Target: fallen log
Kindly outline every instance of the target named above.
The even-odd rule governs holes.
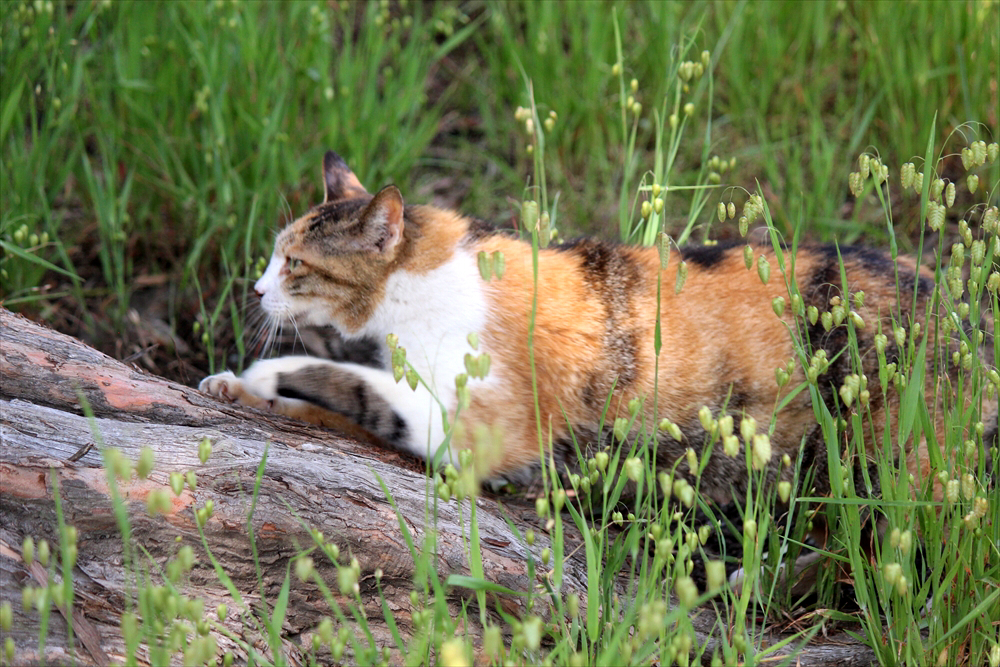
[[[314,544],[311,527],[339,549],[341,565],[356,557],[359,567],[358,594],[378,649],[389,648],[392,664],[402,662],[382,605],[393,611],[397,631],[405,642],[415,634],[410,595],[414,587],[414,560],[402,530],[404,526],[419,549],[432,529],[433,559],[442,582],[450,574],[469,575],[467,539],[470,501],[435,502],[421,462],[359,440],[271,414],[232,405],[120,363],[77,341],[0,308],[0,598],[13,606],[14,664],[116,664],[125,661],[122,612],[133,608],[137,562],[153,583],[161,583],[166,562],[188,544],[199,557],[182,584],[185,593],[203,600],[206,617],[224,603],[228,611],[210,631],[221,651],[232,651],[238,663],[247,659],[247,645],[268,654],[268,640],[248,618],[275,604],[294,557]],[[476,501],[484,577],[513,592],[542,591],[550,570],[541,566],[539,554],[550,543],[529,502],[480,496]],[[27,536],[57,544],[56,489],[65,522],[78,533],[73,605],[50,615],[43,656],[39,654],[40,614],[22,609],[21,592],[25,586],[44,586],[48,572],[37,563],[26,565],[20,547]],[[318,586],[292,576],[280,640],[283,653],[292,664],[304,663],[311,635],[320,620],[332,613]],[[841,636],[842,641],[806,647],[797,654],[800,665],[869,664],[874,657],[869,648]],[[132,462],[146,446],[154,451],[155,469],[145,480],[134,476],[114,482],[102,465],[103,448],[114,448]],[[586,592],[586,561],[570,533],[561,593]],[[197,486],[173,495],[168,511],[151,515],[146,506],[151,492],[169,487],[171,473],[185,474],[195,472]],[[518,616],[526,612],[527,596],[489,593],[486,614],[499,624],[501,611]],[[336,568],[325,556],[313,552],[315,567],[342,607],[349,599],[338,594]],[[447,588],[448,603],[457,619],[463,604],[475,609],[475,595],[463,587]],[[707,609],[694,620],[702,642],[713,643],[714,613]],[[127,511],[130,539],[123,541],[112,498],[116,492]],[[200,534],[197,510],[208,504],[214,507]],[[212,566],[205,545],[233,584],[227,587]],[[463,631],[477,644],[483,628],[472,622]],[[212,455],[202,464],[198,448],[207,438]],[[518,537],[531,528],[539,537],[531,547]],[[152,664],[148,647],[139,646],[139,664]],[[619,597],[629,594],[625,576],[616,584]],[[529,554],[537,566],[532,577],[528,568]]]

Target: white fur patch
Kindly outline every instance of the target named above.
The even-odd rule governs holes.
[[[287,317],[289,313],[289,304],[282,288],[280,272],[285,262],[284,256],[275,251],[272,255],[264,274],[255,282],[255,289],[261,296],[261,305],[267,314],[278,317]]]
[[[393,387],[401,386],[414,397],[424,396],[423,417],[416,420],[416,414],[400,412],[411,426],[410,451],[423,457],[437,449],[445,436],[441,416],[441,404],[451,413],[457,405],[455,377],[465,371],[464,357],[466,353],[476,354],[467,343],[467,334],[481,331],[486,323],[487,305],[483,282],[474,258],[469,252],[459,249],[442,265],[423,274],[402,270],[389,275],[385,296],[367,323],[352,336],[367,336],[383,342],[390,332],[398,337],[399,345],[405,348],[407,359],[440,402],[434,401],[429,392],[421,386],[413,393],[403,382]],[[402,397],[391,395],[380,388],[380,392],[398,409],[402,407],[396,401]],[[392,381],[391,372],[385,375]]]
[[[480,333],[486,323],[487,305],[483,282],[473,256],[466,251],[457,250],[452,257],[440,266],[425,273],[415,273],[403,270],[391,274],[388,279],[384,298],[366,324],[353,336],[371,336],[382,342],[389,333],[397,334],[400,345],[406,349],[408,361],[448,407],[453,409],[455,393],[454,378],[465,371],[464,355],[472,351],[467,341],[468,333]]]

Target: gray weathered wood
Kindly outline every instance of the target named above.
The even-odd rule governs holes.
[[[204,599],[207,613],[224,601],[230,611],[224,623],[231,633],[262,649],[267,643],[246,626],[237,605],[212,570],[198,534],[193,512],[211,499],[215,512],[204,528],[207,543],[249,606],[275,602],[291,558],[313,542],[305,526],[315,527],[340,548],[342,563],[355,556],[361,565],[361,599],[379,646],[395,647],[381,611],[383,595],[405,639],[414,632],[409,601],[415,569],[394,511],[377,479],[387,486],[410,533],[420,545],[426,531],[428,484],[420,462],[364,442],[279,417],[223,403],[197,391],[130,368],[74,340],[0,308],[0,598],[11,601],[15,612],[16,665],[38,662],[38,613],[21,611],[20,592],[25,585],[43,585],[44,569],[25,567],[19,555],[24,537],[57,541],[53,483],[57,481],[66,522],[77,527],[79,536],[73,616],[78,627],[74,649],[69,648],[65,619],[52,613],[44,660],[50,663],[106,664],[122,662],[124,648],[119,625],[132,575],[124,565],[123,544],[113,515],[107,478],[101,463],[101,447],[114,447],[133,462],[146,445],[155,451],[156,467],[148,479],[117,482],[131,522],[133,552],[138,546],[142,565],[155,574],[183,543],[192,545],[200,556],[184,587],[187,593]],[[528,575],[528,551],[536,558],[549,541],[528,506],[479,497],[477,511],[485,575],[491,581],[517,591],[540,590],[547,571],[540,567],[533,582]],[[283,628],[284,651],[295,665],[313,627],[331,613],[316,587],[293,577],[288,613]],[[449,573],[469,574],[462,521],[468,522],[469,504],[436,503],[437,569],[443,580]],[[866,647],[850,642],[807,647],[797,656],[801,664],[870,664],[873,655]],[[197,491],[184,490],[167,514],[150,517],[145,508],[149,491],[167,486],[170,472],[197,472]],[[565,562],[563,592],[586,591],[586,568],[581,549]],[[247,526],[257,467],[267,450],[267,460],[252,521],[263,581],[258,583]],[[489,613],[496,619],[495,608],[520,615],[526,602],[523,596],[490,596]],[[533,527],[539,538],[531,548],[515,537],[504,518],[524,529]],[[316,552],[313,559],[328,585],[336,591],[336,570]],[[475,598],[463,589],[451,589],[448,600],[457,615],[461,604]],[[706,642],[716,619],[706,609],[696,621]],[[198,444],[206,437],[212,442],[212,456],[204,465],[198,460]],[[221,633],[214,633],[220,647],[242,655],[238,647]],[[92,409],[94,419],[83,417],[81,394]],[[618,586],[619,596],[628,594],[624,577]],[[469,636],[479,637],[479,627],[469,627]],[[381,569],[381,595],[374,578]]]

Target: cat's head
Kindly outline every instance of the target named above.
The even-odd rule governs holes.
[[[319,325],[333,324],[344,333],[353,333],[363,326],[384,294],[385,282],[401,259],[410,233],[404,234],[404,206],[400,191],[393,185],[386,186],[374,195],[370,194],[340,156],[330,150],[324,157],[323,172],[325,187],[324,201],[290,224],[277,236],[272,256],[265,272],[254,286],[263,308],[272,323],[285,322]]]

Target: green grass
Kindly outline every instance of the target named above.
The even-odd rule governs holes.
[[[342,153],[369,189],[395,181],[409,201],[459,201],[464,212],[500,222],[536,211],[564,237],[586,233],[654,243],[664,230],[676,241],[739,236],[737,221],[716,219],[718,202],[744,209],[749,193],[761,195],[757,221],[785,239],[856,241],[933,256],[949,294],[955,278],[953,242],[960,240],[983,299],[972,301],[969,320],[996,316],[996,292],[982,292],[994,267],[996,233],[979,229],[987,205],[997,205],[1000,160],[978,167],[979,190],[970,194],[959,153],[974,140],[996,141],[998,130],[998,2],[804,3],[576,3],[571,11],[553,2],[419,3],[2,3],[0,7],[0,301],[127,354],[145,342],[127,313],[155,313],[181,344],[158,358],[181,356],[197,373],[243,364],[249,284],[280,225],[320,200],[318,168],[327,147]],[[583,460],[568,498],[551,469],[540,513],[553,519],[550,561],[529,563],[529,570],[552,569],[552,589],[531,599],[562,621],[544,626],[540,611],[516,620],[486,633],[487,652],[524,663],[597,664],[698,659],[689,613],[695,604],[712,604],[726,625],[716,658],[725,664],[771,654],[758,635],[780,612],[798,607],[777,575],[783,546],[793,561],[815,502],[798,501],[784,527],[771,522],[775,490],[754,481],[744,517],[746,582],[741,590],[692,591],[685,566],[702,541],[690,512],[698,498],[643,458],[650,434],[629,438],[606,458]],[[946,446],[958,459],[936,462],[934,473],[955,498],[937,504],[928,483],[915,488],[888,456],[878,462],[879,501],[838,482],[821,507],[834,527],[827,556],[852,574],[861,612],[819,614],[861,630],[883,664],[987,664],[1000,640],[987,612],[999,604],[1000,493],[964,454],[978,415],[953,412]],[[471,654],[441,594],[448,585],[485,593],[474,515],[468,517],[470,577],[441,580],[426,556],[434,544],[411,545],[420,575],[414,585],[418,635],[391,650],[413,664]],[[139,592],[123,623],[129,647],[144,641],[162,658],[182,649],[172,634],[161,644],[146,620],[182,627],[204,620],[174,586],[190,566],[187,555],[159,575],[134,552],[127,556]],[[350,598],[353,568],[320,537],[292,568],[326,593],[335,623],[317,628],[317,642],[359,664],[379,664],[385,656],[366,637],[359,599],[341,610],[305,559],[330,557],[338,566],[340,591]],[[899,188],[900,168],[906,161],[957,183],[958,197],[939,235],[922,224],[935,205],[930,177],[916,194]],[[560,589],[561,535],[572,526],[583,536],[589,573],[586,609]],[[916,363],[907,373],[911,390],[894,383],[883,363],[868,392],[902,392],[906,429],[930,436]],[[856,198],[847,185],[861,153],[880,156],[891,172],[887,191],[866,182]],[[860,555],[858,506],[870,507],[888,526],[873,564]],[[972,358],[968,371],[973,392],[995,392],[996,347]],[[268,618],[245,611],[275,650],[288,587],[296,585],[291,570]],[[476,490],[451,471],[435,477],[428,507]],[[829,435],[832,470],[840,464],[838,424],[812,386],[817,420]],[[640,593],[633,601],[616,599],[612,581],[625,569]],[[644,480],[627,510],[618,504],[628,477]],[[60,562],[71,561],[72,531],[61,525]],[[30,593],[44,600],[72,594],[72,577],[62,587]],[[838,602],[833,581],[822,581],[819,606]],[[922,540],[929,578],[916,577],[916,544]],[[202,642],[187,644],[192,661],[215,653]],[[968,516],[984,498],[993,521]],[[790,640],[801,644],[821,629],[818,623]],[[973,258],[972,237],[985,241],[985,257]],[[703,73],[682,79],[687,62],[702,64]],[[886,433],[873,440],[884,451],[898,434]],[[684,500],[664,508],[660,489]],[[803,340],[799,364],[814,358]],[[221,581],[226,571],[204,548]],[[676,592],[680,605],[667,608],[667,594]],[[195,611],[169,618],[169,608]],[[634,432],[628,419],[615,430]]]

